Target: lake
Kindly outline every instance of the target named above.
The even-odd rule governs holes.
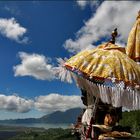
[[[60,123],[56,124],[58,123],[54,124],[44,123],[19,123],[21,124],[11,123],[12,124],[8,123],[0,123],[1,125],[12,126],[17,126],[30,127],[44,128],[46,129],[53,128],[61,128],[65,129],[69,128],[71,124],[62,123],[58,124]]]

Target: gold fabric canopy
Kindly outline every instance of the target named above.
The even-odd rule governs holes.
[[[131,30],[129,34],[127,45],[126,50],[127,55],[132,59],[137,62],[140,62],[140,11],[139,11],[136,21]]]
[[[106,44],[99,45],[96,49],[86,50],[83,51],[72,57],[67,61],[66,60],[65,66],[66,68],[91,81],[93,81],[95,80],[100,83],[105,81],[108,80],[112,81],[112,79],[116,81],[115,82],[119,83],[118,82],[122,81],[127,85],[135,86],[136,85],[140,85],[140,70],[138,65],[131,59],[125,54],[125,49],[111,43],[104,43]]]
[[[139,58],[139,46],[134,48],[133,46],[135,43],[130,46],[131,47],[127,46],[127,53],[126,55],[125,49],[117,45],[115,45],[115,38],[117,35],[117,29],[115,29],[112,33],[112,38],[109,42],[99,45],[97,48],[85,50],[77,54],[69,59],[64,63],[63,67],[59,69],[60,76],[62,80],[65,80],[65,76],[68,81],[69,81],[70,77],[74,77],[75,80],[77,84],[81,89],[85,89],[89,95],[91,95],[99,98],[105,103],[111,104],[115,107],[119,107],[122,106],[132,110],[139,109],[140,109],[140,69],[139,65],[135,62],[135,58]],[[132,57],[133,55],[134,60],[129,57],[131,52]],[[132,51],[131,49],[135,50],[135,55],[130,51]],[[87,105],[93,105],[93,102],[91,102]],[[135,40],[133,37],[133,41]],[[139,21],[139,16],[138,19]],[[136,41],[137,43],[137,38]]]
[[[64,67],[65,65],[66,69],[77,75],[74,75],[74,76],[78,86],[81,88],[86,90],[89,95],[95,96],[100,98],[104,103],[112,104],[114,107],[118,107],[122,106],[133,110],[140,109],[140,70],[139,65],[125,54],[125,48],[120,47],[109,42],[98,46],[97,48],[89,50],[85,50],[72,57],[68,60],[66,61]],[[93,104],[93,102],[92,102],[88,104]]]

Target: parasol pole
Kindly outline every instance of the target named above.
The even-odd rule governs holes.
[[[94,106],[93,107],[92,116],[90,122],[90,123],[87,128],[86,133],[86,140],[91,137],[91,133],[93,128],[92,129],[92,125],[95,121],[95,118],[98,105],[99,101],[99,96],[97,96],[95,100]],[[94,135],[94,131],[93,130],[93,135]],[[93,137],[94,137],[94,136],[93,136]]]

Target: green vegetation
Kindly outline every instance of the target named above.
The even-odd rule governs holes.
[[[16,137],[8,139],[11,140],[65,140],[63,139],[68,140],[76,140],[76,137],[75,137],[71,135],[71,131],[69,129],[65,129],[58,128],[54,129],[49,129],[43,132],[37,132],[31,131],[31,130],[18,135]]]
[[[132,128],[132,132],[135,134],[133,135],[140,138],[140,110],[138,111],[132,111],[128,112],[128,111],[123,112],[123,116],[121,117],[124,118],[120,121],[120,125],[125,126],[130,126]]]
[[[75,136],[71,135],[71,130],[69,129],[55,128],[51,128],[47,130],[42,128],[30,128],[22,127],[4,126],[0,126],[0,137],[2,134],[5,139],[6,140],[77,140]],[[133,132],[135,137],[140,138],[140,111],[133,111],[129,112],[125,111],[127,112],[123,112],[122,116],[122,120],[120,121],[120,125],[123,126],[128,126],[132,128],[132,132]],[[13,132],[14,134],[14,135],[10,133]],[[4,137],[7,136],[7,138]],[[9,134],[9,138],[8,136]],[[11,134],[11,138],[10,136]]]

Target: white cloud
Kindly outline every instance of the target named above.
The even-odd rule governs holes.
[[[81,108],[84,107],[81,100],[81,96],[73,95],[70,96],[66,95],[62,95],[54,93],[51,93],[51,94],[44,96],[38,96],[33,99],[27,99],[20,97],[19,96],[15,94],[6,96],[7,95],[1,94],[0,95],[0,110],[5,110],[11,112],[15,112],[24,113],[28,112],[33,109],[36,110],[43,112],[47,113],[45,114],[51,113],[57,111],[65,111],[69,109],[81,107]]]
[[[88,1],[82,0],[84,1],[81,1],[77,0],[77,4],[82,8],[83,8],[87,5]]]
[[[44,80],[50,80],[55,79],[55,74],[53,70],[53,66],[50,64],[49,63],[49,58],[44,57],[46,56],[35,54],[28,54],[24,52],[20,52],[19,55],[19,56],[21,60],[21,64],[14,66],[14,69],[13,67],[15,74],[15,76],[31,76],[37,79]]]
[[[85,26],[80,29],[76,34],[76,38],[75,40],[69,39],[65,42],[64,46],[68,51],[73,52],[78,52],[86,48],[87,48],[98,41],[102,38],[106,37],[110,37],[111,31],[115,28],[117,27],[118,28],[119,36],[117,39],[118,42],[122,44],[123,42],[123,44],[127,42],[127,38],[130,30],[132,26],[135,21],[137,14],[138,11],[140,7],[140,2],[136,1],[104,1],[97,9],[95,13],[93,13],[93,15],[86,23],[85,21]],[[77,2],[83,4],[83,6],[87,4],[87,2]]]
[[[74,95],[70,96],[55,94],[48,94],[50,95],[36,97],[35,102],[35,108],[41,111],[49,113],[51,112],[58,111],[64,111],[72,108],[83,107],[83,104],[82,104],[80,96],[78,96]]]
[[[77,0],[77,4],[83,9],[88,5],[92,6],[90,7],[97,6],[99,5],[99,1],[87,0],[89,1],[85,0]]]
[[[0,18],[0,34],[1,34],[6,37],[19,43],[26,43],[28,42],[28,38],[26,37],[24,37],[24,35],[27,31],[27,29],[23,27],[18,23],[17,22],[15,19],[16,18],[5,19],[7,18]]]
[[[12,95],[8,96],[1,94],[0,95],[0,109],[4,110],[17,112],[24,113],[30,111],[32,109],[34,102],[31,100],[27,100],[18,96]]]

